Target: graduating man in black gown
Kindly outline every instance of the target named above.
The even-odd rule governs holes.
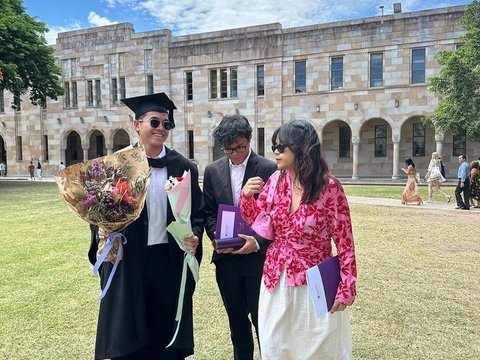
[[[254,356],[254,344],[252,332],[252,324],[258,333],[258,303],[261,280],[266,249],[270,242],[260,237],[245,236],[246,244],[240,249],[234,252],[230,250],[214,252],[212,259],[216,267],[216,279],[228,317],[235,360],[252,360]],[[205,229],[210,239],[215,239],[216,218],[219,204],[237,205],[242,187],[249,178],[255,176],[260,176],[265,182],[276,169],[275,163],[260,156],[251,150],[250,145],[252,134],[252,129],[246,117],[239,115],[226,115],[214,131],[213,136],[222,146],[225,156],[206,167],[204,177]]]
[[[187,269],[187,280],[183,306],[183,312],[177,337],[172,346],[165,348],[173,338],[176,327],[175,315],[177,308],[184,253],[166,228],[174,218],[164,187],[165,182],[169,176],[182,176],[185,169],[191,171],[192,206],[191,221],[194,236],[184,239],[185,247],[194,254],[200,263],[202,255],[201,241],[203,229],[203,214],[202,195],[198,182],[198,173],[197,166],[174,150],[169,149],[164,145],[174,124],[173,111],[176,105],[163,93],[159,93],[121,100],[135,113],[134,127],[139,136],[139,144],[144,146],[149,162],[152,167],[152,174],[144,209],[139,218],[124,229],[123,233],[128,242],[123,246],[124,253],[108,290],[100,305],[95,353],[95,359],[148,360],[159,359],[163,360],[182,359],[194,353],[193,330],[192,297],[195,287],[195,282],[191,273]],[[95,263],[99,239],[107,235],[92,226],[91,247],[89,251],[90,262]],[[112,263],[103,263],[100,272],[102,290],[112,269]]]

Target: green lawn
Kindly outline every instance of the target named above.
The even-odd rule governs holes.
[[[480,330],[480,243],[478,235],[478,212],[447,212],[409,207],[376,207],[351,204],[358,266],[358,299],[350,309],[355,359],[477,359],[480,352],[478,337]],[[88,226],[63,204],[53,183],[0,181],[1,253],[0,258],[0,359],[92,359],[98,307],[98,279],[92,276],[86,253],[89,243]],[[201,277],[194,300],[196,353],[193,360],[232,359],[227,321],[214,280],[214,268],[209,262],[211,248],[209,242],[204,241],[205,257],[201,267]],[[403,190],[403,186],[369,186],[345,185],[347,196],[371,196],[398,198]],[[445,188],[449,194],[453,194],[452,188]],[[422,194],[426,199],[426,189],[422,188]]]

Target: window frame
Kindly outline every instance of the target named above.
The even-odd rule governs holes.
[[[306,83],[306,77],[307,67],[306,60],[298,60],[300,61],[295,61],[294,66],[294,93],[296,94],[301,93],[305,93],[307,92]]]
[[[426,81],[426,48],[422,47],[423,48],[413,48],[411,51],[411,84],[424,84]],[[422,58],[418,58],[418,54],[422,54]]]
[[[226,67],[211,69],[209,71],[209,100],[222,99],[230,99],[238,97],[238,67],[235,66],[231,67]]]
[[[119,77],[119,90],[120,100],[126,98],[126,79],[124,76],[120,76],[122,77]]]
[[[370,77],[369,86],[372,88],[382,87],[384,86],[383,79],[383,52],[376,52],[374,53],[370,53],[370,64],[369,68],[370,72]],[[380,61],[374,59],[374,57],[378,57],[377,56],[381,57]]]
[[[330,60],[330,82],[331,82],[330,86],[331,90],[343,90],[344,84],[344,57],[342,56],[337,56],[335,57],[331,57]],[[340,69],[335,69],[335,65],[340,65],[338,64],[342,65]]]
[[[424,124],[420,123],[413,123],[412,126],[412,157],[425,157],[425,146],[426,132],[426,128]],[[416,133],[418,129],[422,130],[423,134],[417,135],[416,134]],[[417,145],[416,139],[420,139],[423,141],[420,141],[420,145]],[[416,151],[419,147],[420,151],[420,153],[416,152]]]
[[[95,79],[95,92],[94,96],[95,102],[95,107],[101,107],[102,105],[101,85],[101,80],[99,79]]]
[[[257,96],[264,96],[265,94],[265,69],[264,64],[262,64],[256,66],[256,74]]]
[[[185,89],[186,95],[186,100],[189,101],[193,101],[193,72],[191,71],[186,71],[185,74],[185,83],[186,91]]]
[[[94,80],[90,79],[86,81],[86,97],[87,107],[93,107],[94,105],[93,83],[93,81]]]
[[[70,95],[71,90],[70,85],[70,81],[64,81],[64,108],[67,109],[71,108],[71,93]]]
[[[71,100],[72,108],[78,108],[78,88],[77,81],[72,81],[71,84],[71,89],[72,93]]]
[[[118,105],[119,101],[118,96],[118,81],[117,77],[112,77],[111,80],[111,104],[114,105]]]
[[[230,96],[228,97],[233,98],[237,98],[238,96],[238,71],[236,67],[231,67],[229,72],[230,74],[229,85],[230,83],[230,92],[229,90]]]

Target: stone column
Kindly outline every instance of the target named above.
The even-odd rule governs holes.
[[[439,155],[443,156],[442,152],[443,150],[444,133],[440,131],[435,133],[436,149],[436,151]]]
[[[401,138],[399,133],[392,133],[393,151],[393,159],[392,176],[392,180],[396,180],[400,178],[399,173],[399,148],[400,140]]]
[[[359,154],[359,150],[360,136],[358,135],[354,135],[356,136],[352,136],[353,153],[352,154],[352,180],[358,180],[359,178],[358,170],[358,166],[359,158],[358,160]]]
[[[84,161],[88,160],[88,147],[82,147],[83,153],[83,157]]]

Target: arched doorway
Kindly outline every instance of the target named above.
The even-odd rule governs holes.
[[[129,135],[128,134],[125,130],[121,129],[120,129],[115,132],[115,133],[113,137],[113,146],[112,151],[115,152],[120,150],[130,145],[131,144]]]
[[[72,131],[67,138],[67,147],[65,151],[65,158],[66,166],[81,162],[84,160],[82,147],[81,146],[81,140],[80,136],[76,131]]]
[[[107,152],[105,145],[105,139],[103,134],[98,130],[94,130],[90,135],[89,144],[88,155],[88,159],[92,159],[104,156],[108,153]]]
[[[339,176],[339,175],[344,176],[352,174],[352,166],[353,160],[351,144],[352,138],[352,132],[348,123],[341,120],[334,120],[325,125],[322,130],[322,151],[325,159],[330,169],[334,175]]]
[[[392,130],[390,125],[385,119],[379,118],[372,118],[363,123],[360,132],[360,137],[361,141],[359,145],[359,165],[358,167],[360,176],[372,176],[376,177],[387,176],[392,176],[393,151]]]

